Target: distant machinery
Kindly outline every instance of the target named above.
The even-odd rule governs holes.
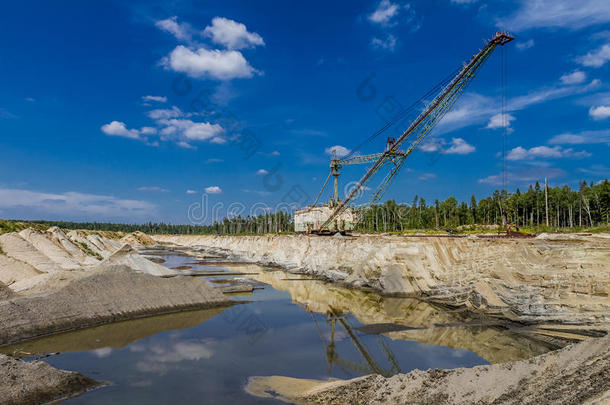
[[[377,187],[373,191],[369,205],[379,201],[401,168],[409,154],[413,152],[450,109],[474,78],[483,64],[498,45],[504,45],[515,38],[506,33],[498,31],[478,53],[473,56],[469,62],[438,84],[415,103],[396,114],[392,120],[365,141],[369,142],[395,124],[403,120],[421,104],[431,97],[431,101],[426,103],[424,108],[397,139],[388,138],[384,152],[358,156],[356,152],[362,145],[340,159],[334,153],[330,166],[330,171],[314,203],[305,209],[295,211],[295,231],[317,234],[333,234],[339,232],[344,233],[353,230],[360,219],[355,211],[348,205],[358,193],[365,189],[367,183],[383,168],[387,168],[388,172]],[[341,201],[338,194],[338,183],[339,171],[344,165],[373,163],[361,179],[347,192],[347,196]],[[331,176],[335,178],[333,194],[328,204],[316,205]]]

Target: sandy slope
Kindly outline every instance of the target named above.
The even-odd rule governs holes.
[[[43,362],[38,361],[26,363],[1,354],[0,355],[0,400],[0,404],[33,404],[44,403],[73,396],[101,385],[101,383],[75,372],[58,370]]]
[[[610,396],[610,336],[583,342],[527,360],[466,369],[440,370],[416,371],[387,378],[376,375],[367,376],[345,381],[326,381],[304,380],[282,377],[251,377],[246,390],[252,394],[263,397],[272,397],[293,403],[304,404],[451,404],[463,405],[470,404],[561,404],[606,403]]]
[[[0,253],[0,281],[6,284],[15,291],[22,294],[33,294],[59,288],[101,266],[125,265],[136,271],[157,276],[169,277],[179,274],[175,271],[154,263],[140,255],[124,241],[129,240],[149,242],[150,238],[140,235],[136,236],[128,235],[122,238],[123,242],[106,238],[99,234],[81,231],[71,231],[66,234],[59,228],[53,227],[46,231],[29,228],[17,233],[0,234],[0,245],[4,254]]]
[[[82,231],[64,232],[56,227],[45,231],[31,229],[0,235],[0,346],[43,336],[131,319],[195,309],[216,308],[235,303],[206,283],[183,276],[176,276],[179,272],[154,263],[140,255],[129,245],[123,242],[132,240],[129,235],[122,241],[106,238],[102,234]],[[49,401],[63,396],[76,394],[96,385],[94,381],[78,374],[57,370],[42,363],[25,364],[0,355],[0,403],[36,403]],[[132,237],[140,247],[150,242],[148,237],[137,235]]]
[[[421,296],[430,301],[468,309],[511,320],[530,322],[567,322],[581,324],[597,323],[607,325],[610,321],[610,239],[605,235],[544,235],[533,239],[418,237],[359,236],[342,238],[281,235],[249,236],[234,236],[154,235],[155,240],[215,253],[222,252],[238,260],[281,266],[292,271],[307,274],[359,289],[371,289],[385,295]]]
[[[87,275],[72,281],[58,290],[25,297],[16,297],[0,302],[0,345],[45,335],[139,317],[191,309],[200,309],[230,305],[233,301],[206,283],[194,281],[188,277],[161,278],[135,272],[126,266],[101,267]]]

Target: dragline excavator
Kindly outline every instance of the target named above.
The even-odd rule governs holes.
[[[349,205],[359,193],[367,189],[367,185],[382,169],[388,171],[379,184],[373,191],[369,205],[379,201],[403,165],[407,157],[415,150],[455,103],[478,72],[483,64],[498,45],[503,46],[515,38],[504,32],[497,32],[480,51],[461,67],[437,85],[415,103],[399,112],[384,126],[365,141],[370,141],[393,125],[402,122],[408,115],[417,109],[422,101],[426,106],[397,138],[388,138],[384,152],[365,155],[357,155],[358,146],[349,155],[339,158],[334,154],[330,166],[330,171],[313,205],[301,210],[295,211],[295,231],[316,234],[333,234],[337,232],[345,233],[353,230],[359,219],[357,214]],[[345,165],[373,163],[358,182],[347,193],[346,197],[341,201],[338,194],[338,183],[339,171]],[[334,192],[328,204],[316,205],[331,176],[334,177]]]

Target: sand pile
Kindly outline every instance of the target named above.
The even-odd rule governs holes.
[[[177,275],[177,272],[149,261],[123,242],[106,238],[96,233],[81,231],[71,231],[66,234],[55,226],[46,231],[37,230],[32,228],[25,229],[18,233],[11,233],[0,235],[0,245],[4,254],[0,253],[0,281],[15,291],[28,294],[38,293],[60,287],[83,276],[83,272],[92,270],[101,265],[125,265],[137,271],[153,275],[166,277]],[[150,243],[151,239],[143,235],[128,235],[123,238]]]
[[[124,265],[133,269],[139,272],[157,276],[167,277],[179,275],[181,272],[176,271],[155,263],[138,254],[130,245],[125,244],[123,247],[101,262],[99,266],[118,265]]]
[[[37,361],[26,363],[1,354],[0,355],[0,400],[0,404],[39,404],[64,399],[78,394],[101,385],[101,383],[75,372],[56,369],[43,362]]]
[[[100,266],[95,270],[71,281],[61,288],[41,294],[14,298],[0,302],[0,345],[45,335],[150,315],[174,312],[190,309],[202,309],[231,304],[233,301],[206,283],[196,281],[189,277],[162,278],[136,272],[125,266]]]
[[[148,246],[156,245],[158,243],[148,235],[139,231],[136,231],[125,236],[120,239],[120,242],[128,244],[136,248],[140,248]]]
[[[64,270],[76,269],[86,264],[84,260],[86,256],[82,250],[78,248],[71,242],[68,250],[62,245],[58,237],[57,228],[51,228],[47,231],[36,230],[29,228],[19,232],[19,235],[28,242],[39,252],[40,252]],[[74,250],[79,251],[76,256]],[[63,232],[59,231],[64,236]]]
[[[46,255],[41,252],[28,241],[23,238],[19,233],[9,233],[7,234],[0,235],[0,242],[6,255],[7,256],[21,262],[29,265],[40,272],[47,273],[63,271],[61,266]]]
[[[115,251],[121,248],[122,244],[117,241],[103,237],[96,233],[86,233],[82,231],[77,231],[71,230],[67,235],[70,239],[82,246],[83,244],[94,253],[104,258],[108,257]]]
[[[11,289],[1,282],[0,283],[0,300],[3,300],[11,298],[15,296],[15,294]]]
[[[466,369],[413,371],[407,374],[399,374],[389,378],[372,375],[345,381],[325,381],[305,380],[282,377],[257,377],[251,378],[246,389],[250,394],[301,404],[432,404],[436,405],[447,404],[558,404],[607,403],[610,398],[610,336],[583,342],[527,360]]]
[[[32,278],[43,273],[39,271],[32,266],[26,263],[1,254],[0,255],[0,282],[9,285],[22,280]]]

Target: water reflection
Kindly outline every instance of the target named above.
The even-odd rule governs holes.
[[[297,378],[352,378],[371,373],[387,375],[419,369],[467,367],[531,356],[547,350],[540,344],[497,327],[466,325],[473,319],[412,299],[386,298],[333,285],[280,271],[269,271],[255,265],[214,263],[214,270],[256,274],[246,276],[268,285],[246,298],[253,302],[228,308],[186,312],[122,322],[49,337],[2,348],[1,352],[29,356],[35,353],[62,352],[45,360],[55,367],[78,371],[97,379],[112,382],[111,386],[85,394],[67,402],[93,404],[122,403],[277,403],[276,399],[249,396],[242,388],[250,376],[259,375],[287,375]],[[211,269],[203,264],[193,263],[193,257],[161,256],[170,268],[188,264],[195,270]],[[193,278],[193,282],[238,280],[240,276]]]
[[[41,338],[12,345],[0,347],[0,353],[7,354],[18,357],[26,357],[37,354],[55,352],[62,353],[92,351],[97,357],[107,357],[113,349],[121,348],[146,337],[154,335],[164,331],[184,329],[190,328],[203,323],[224,311],[224,307],[211,309],[182,312],[113,323],[96,327]]]
[[[276,289],[288,291],[293,301],[304,306],[307,310],[327,315],[333,313],[350,313],[360,322],[366,325],[380,325],[380,333],[394,340],[409,340],[471,351],[493,364],[528,358],[547,352],[551,349],[547,344],[508,330],[501,325],[481,325],[480,320],[470,318],[466,314],[458,312],[450,312],[445,309],[415,299],[386,297],[360,291],[348,289],[320,281],[307,279],[303,276],[288,274],[282,271],[261,271],[256,275],[251,277],[271,285]],[[405,326],[401,330],[383,331],[393,325]],[[253,267],[249,266],[248,271],[253,271]]]

